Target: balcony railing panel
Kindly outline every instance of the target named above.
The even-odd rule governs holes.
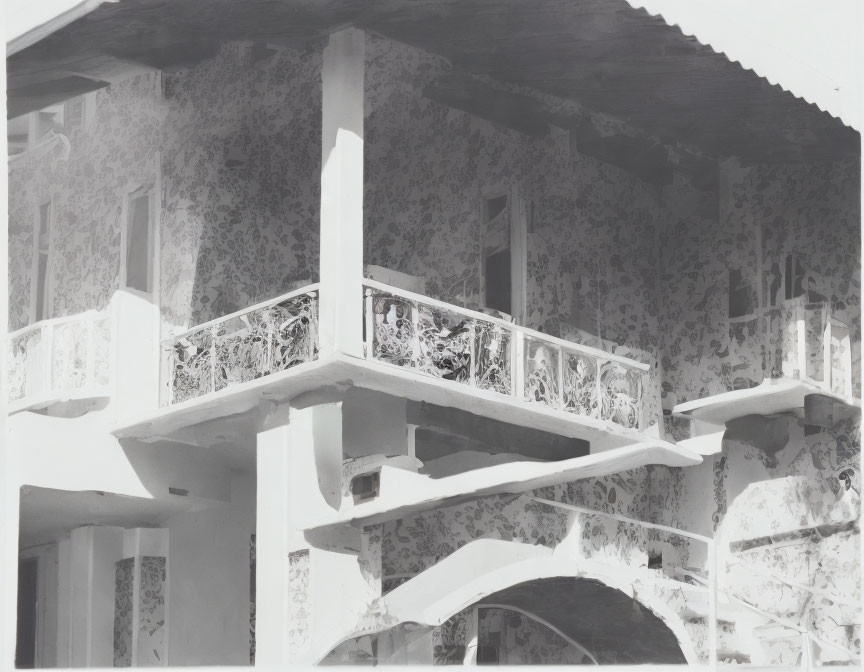
[[[826,302],[808,303],[803,296],[762,310],[757,314],[730,321],[730,349],[736,373],[746,368],[748,377],[757,382],[765,378],[788,378],[802,380],[844,397],[852,397],[851,346],[849,327],[832,316],[830,305]]]
[[[112,377],[112,319],[107,312],[89,311],[81,314],[43,321],[12,333],[9,337],[9,402],[13,409],[48,403],[72,396],[80,398],[88,395],[99,396],[105,394]]]
[[[365,283],[366,357],[435,377],[517,398],[523,401],[589,418],[605,420],[629,428],[641,428],[643,424],[643,377],[647,374],[645,365],[589,347],[570,343],[476,311],[464,309],[367,279]]]
[[[318,352],[317,325],[318,321],[317,308],[318,297],[316,284],[204,324],[163,342],[162,351],[167,363],[167,378],[162,387],[161,406],[175,404],[239,385],[289,369],[299,364],[316,360]]]

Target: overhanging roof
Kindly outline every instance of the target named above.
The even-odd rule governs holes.
[[[8,60],[9,111],[22,112],[44,105],[52,86],[63,88],[62,95],[69,96],[72,83],[112,82],[139,68],[170,68],[188,65],[213,55],[224,40],[250,40],[299,44],[351,23],[447,57],[459,70],[578,101],[590,109],[614,115],[666,143],[683,142],[710,157],[740,156],[746,162],[824,160],[859,155],[860,135],[842,122],[735,63],[661,19],[620,0],[430,0],[420,3],[401,0],[226,0],[121,0],[101,5],[43,39],[11,55]],[[735,58],[749,59],[717,41],[717,49],[729,48]]]
[[[640,7],[691,36],[749,70],[840,119],[847,125],[860,131],[864,122],[864,92],[862,66],[864,59],[864,15],[860,0],[830,0],[816,4],[809,0],[723,0],[627,0],[633,7]]]

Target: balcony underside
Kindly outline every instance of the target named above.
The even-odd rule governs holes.
[[[107,388],[92,388],[69,390],[53,390],[37,396],[23,398],[9,403],[8,412],[12,414],[24,411],[40,411],[45,409],[52,408],[55,415],[73,417],[105,406],[110,399],[112,391]]]
[[[417,401],[423,401],[445,407],[457,407],[488,418],[590,442],[592,453],[642,442],[651,439],[659,444],[672,445],[637,430],[624,428],[612,422],[578,415],[439,378],[423,375],[402,367],[338,353],[333,356],[297,365],[290,369],[166,407],[137,418],[132,418],[115,427],[112,433],[119,438],[149,439],[155,437],[170,437],[177,432],[211,421],[232,417],[232,422],[248,426],[260,408],[288,402],[305,393],[328,388],[357,386]]]
[[[512,462],[484,467],[439,479],[402,469],[385,466],[381,468],[381,495],[374,500],[333,511],[332,515],[303,523],[302,527],[307,530],[325,531],[329,526],[339,526],[348,523],[358,527],[401,518],[421,510],[451,505],[474,498],[498,494],[514,494],[552,485],[617,473],[651,464],[681,467],[698,465],[703,459],[687,449],[659,439],[644,442],[570,459],[550,462]]]
[[[818,394],[851,407],[860,407],[860,401],[851,399],[834,394],[812,383],[790,378],[783,378],[774,380],[767,380],[757,387],[728,392],[676,405],[673,409],[673,414],[705,423],[722,426],[734,419],[750,415],[761,415],[766,416],[779,413],[796,411],[805,408],[805,398],[809,395]]]

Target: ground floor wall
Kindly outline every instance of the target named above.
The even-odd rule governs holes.
[[[250,543],[255,532],[255,483],[251,474],[233,479],[231,506],[183,513],[166,520],[171,546],[169,565],[171,592],[168,663],[172,665],[249,665],[252,642],[250,628]]]

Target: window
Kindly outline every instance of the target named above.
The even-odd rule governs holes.
[[[482,215],[483,233],[482,268],[484,307],[512,316],[518,322],[524,321],[524,285],[526,273],[526,242],[527,220],[530,216],[531,207],[525,208],[524,203],[511,192],[487,198],[483,201]]]
[[[788,254],[772,258],[766,262],[763,268],[763,283],[762,287],[765,307],[772,307],[780,305],[783,301],[798,298],[807,292],[807,281],[808,277],[806,269],[800,257],[795,254]]]
[[[154,253],[153,192],[150,187],[129,194],[123,245],[124,250],[123,267],[121,274],[121,286],[150,294],[153,290],[153,257]]]
[[[69,100],[64,103],[63,118],[63,122],[64,130],[68,132],[76,131],[84,126],[85,116],[85,100],[84,96],[78,96]]]
[[[350,487],[353,497],[355,503],[375,498],[379,496],[380,492],[380,472],[376,471],[371,473],[363,474],[356,476],[352,479]]]
[[[509,200],[508,194],[485,200],[484,215],[484,254],[485,306],[510,315],[512,305],[511,260],[511,234]]]
[[[50,289],[49,274],[50,268],[52,203],[49,201],[39,206],[36,230],[34,267],[33,302],[33,321],[37,322],[48,318],[50,310]]]
[[[757,312],[758,299],[753,285],[744,275],[740,269],[729,269],[728,317],[732,318],[736,318],[754,314]]]

